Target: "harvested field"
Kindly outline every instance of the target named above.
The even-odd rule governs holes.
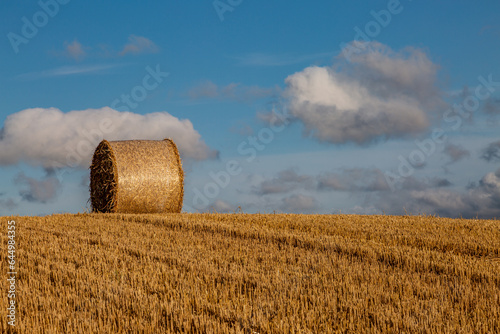
[[[418,333],[500,333],[500,220],[464,220],[417,216],[403,216],[216,214],[80,214],[39,217],[2,217],[4,227],[13,218],[16,222],[17,290],[16,297],[18,305],[16,329],[18,333],[271,333],[343,333],[347,332]],[[6,318],[7,298],[3,297],[1,306],[2,312],[1,333],[8,333]],[[7,273],[6,250],[1,253],[2,272]],[[2,250],[8,244],[5,227],[2,231]],[[8,291],[6,279],[2,279],[2,291]]]

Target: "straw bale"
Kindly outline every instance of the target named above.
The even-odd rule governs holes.
[[[181,212],[183,200],[183,174],[182,165],[176,145],[172,140],[166,139],[161,141],[147,140],[110,141],[103,140],[97,147],[94,153],[90,170],[90,198],[93,212],[146,213],[176,213]]]

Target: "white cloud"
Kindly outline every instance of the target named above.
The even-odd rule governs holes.
[[[450,143],[447,143],[442,152],[450,158],[450,163],[454,163],[464,158],[469,157],[470,157],[470,152],[466,149],[459,145],[458,145]]]
[[[73,59],[76,61],[80,61],[86,58],[110,58],[121,57],[131,53],[136,55],[141,54],[155,53],[159,52],[159,47],[151,40],[145,37],[134,35],[130,35],[128,38],[128,43],[123,46],[120,51],[113,50],[113,47],[105,43],[98,44],[97,46],[84,46],[76,39],[71,42],[64,42],[64,51],[51,52],[57,56],[68,57]]]
[[[290,115],[304,124],[305,133],[321,141],[335,143],[354,142],[360,144],[382,138],[399,137],[420,133],[428,129],[433,114],[443,103],[440,92],[436,85],[437,67],[422,50],[407,48],[397,53],[386,46],[376,42],[371,42],[368,47],[361,48],[365,51],[352,56],[349,63],[338,59],[332,67],[322,67],[312,66],[290,76],[285,80],[287,87],[285,95],[289,100]]]
[[[165,112],[159,112],[142,115],[129,112],[120,112],[107,107],[98,109],[76,110],[65,113],[55,108],[46,109],[42,108],[26,109],[8,116],[0,133],[0,165],[12,165],[23,161],[48,168],[66,166],[76,166],[87,168],[90,164],[92,153],[101,139],[113,140],[146,139],[160,140],[166,138],[172,138],[177,145],[183,158],[202,160],[215,157],[216,153],[205,144],[200,135],[193,127],[192,123],[188,119],[181,120]]]
[[[128,39],[129,39],[129,43],[125,45],[123,49],[120,53],[121,56],[131,53],[132,54],[151,53],[155,53],[159,51],[159,49],[157,45],[149,39],[145,37],[134,35],[130,35]]]
[[[112,68],[123,66],[123,64],[97,64],[95,65],[87,65],[67,66],[63,66],[47,70],[36,72],[31,72],[18,75],[17,78],[23,80],[33,80],[48,77],[53,77],[74,75],[83,74],[96,74]]]
[[[219,94],[218,90],[218,86],[214,83],[210,81],[204,81],[189,90],[188,94],[191,99],[216,98]]]

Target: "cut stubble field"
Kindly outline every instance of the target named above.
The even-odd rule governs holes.
[[[500,333],[500,221],[449,219],[427,216],[293,215],[289,214],[215,214],[154,214],[149,215],[117,214],[69,214],[40,217],[2,217],[3,222],[14,219],[16,223],[17,309],[15,330],[19,333],[341,333],[349,332],[426,333]],[[1,333],[15,332],[6,319],[8,285],[6,279],[1,279],[3,291]],[[2,271],[7,275],[7,229],[3,227],[1,235],[2,251],[1,255]]]

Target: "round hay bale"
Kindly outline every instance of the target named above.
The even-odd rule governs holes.
[[[183,172],[180,157],[175,143],[169,139],[159,141],[149,140],[108,141],[102,140],[95,150],[90,168],[90,195],[92,210],[96,212],[144,213],[177,213],[181,212],[183,200]]]

